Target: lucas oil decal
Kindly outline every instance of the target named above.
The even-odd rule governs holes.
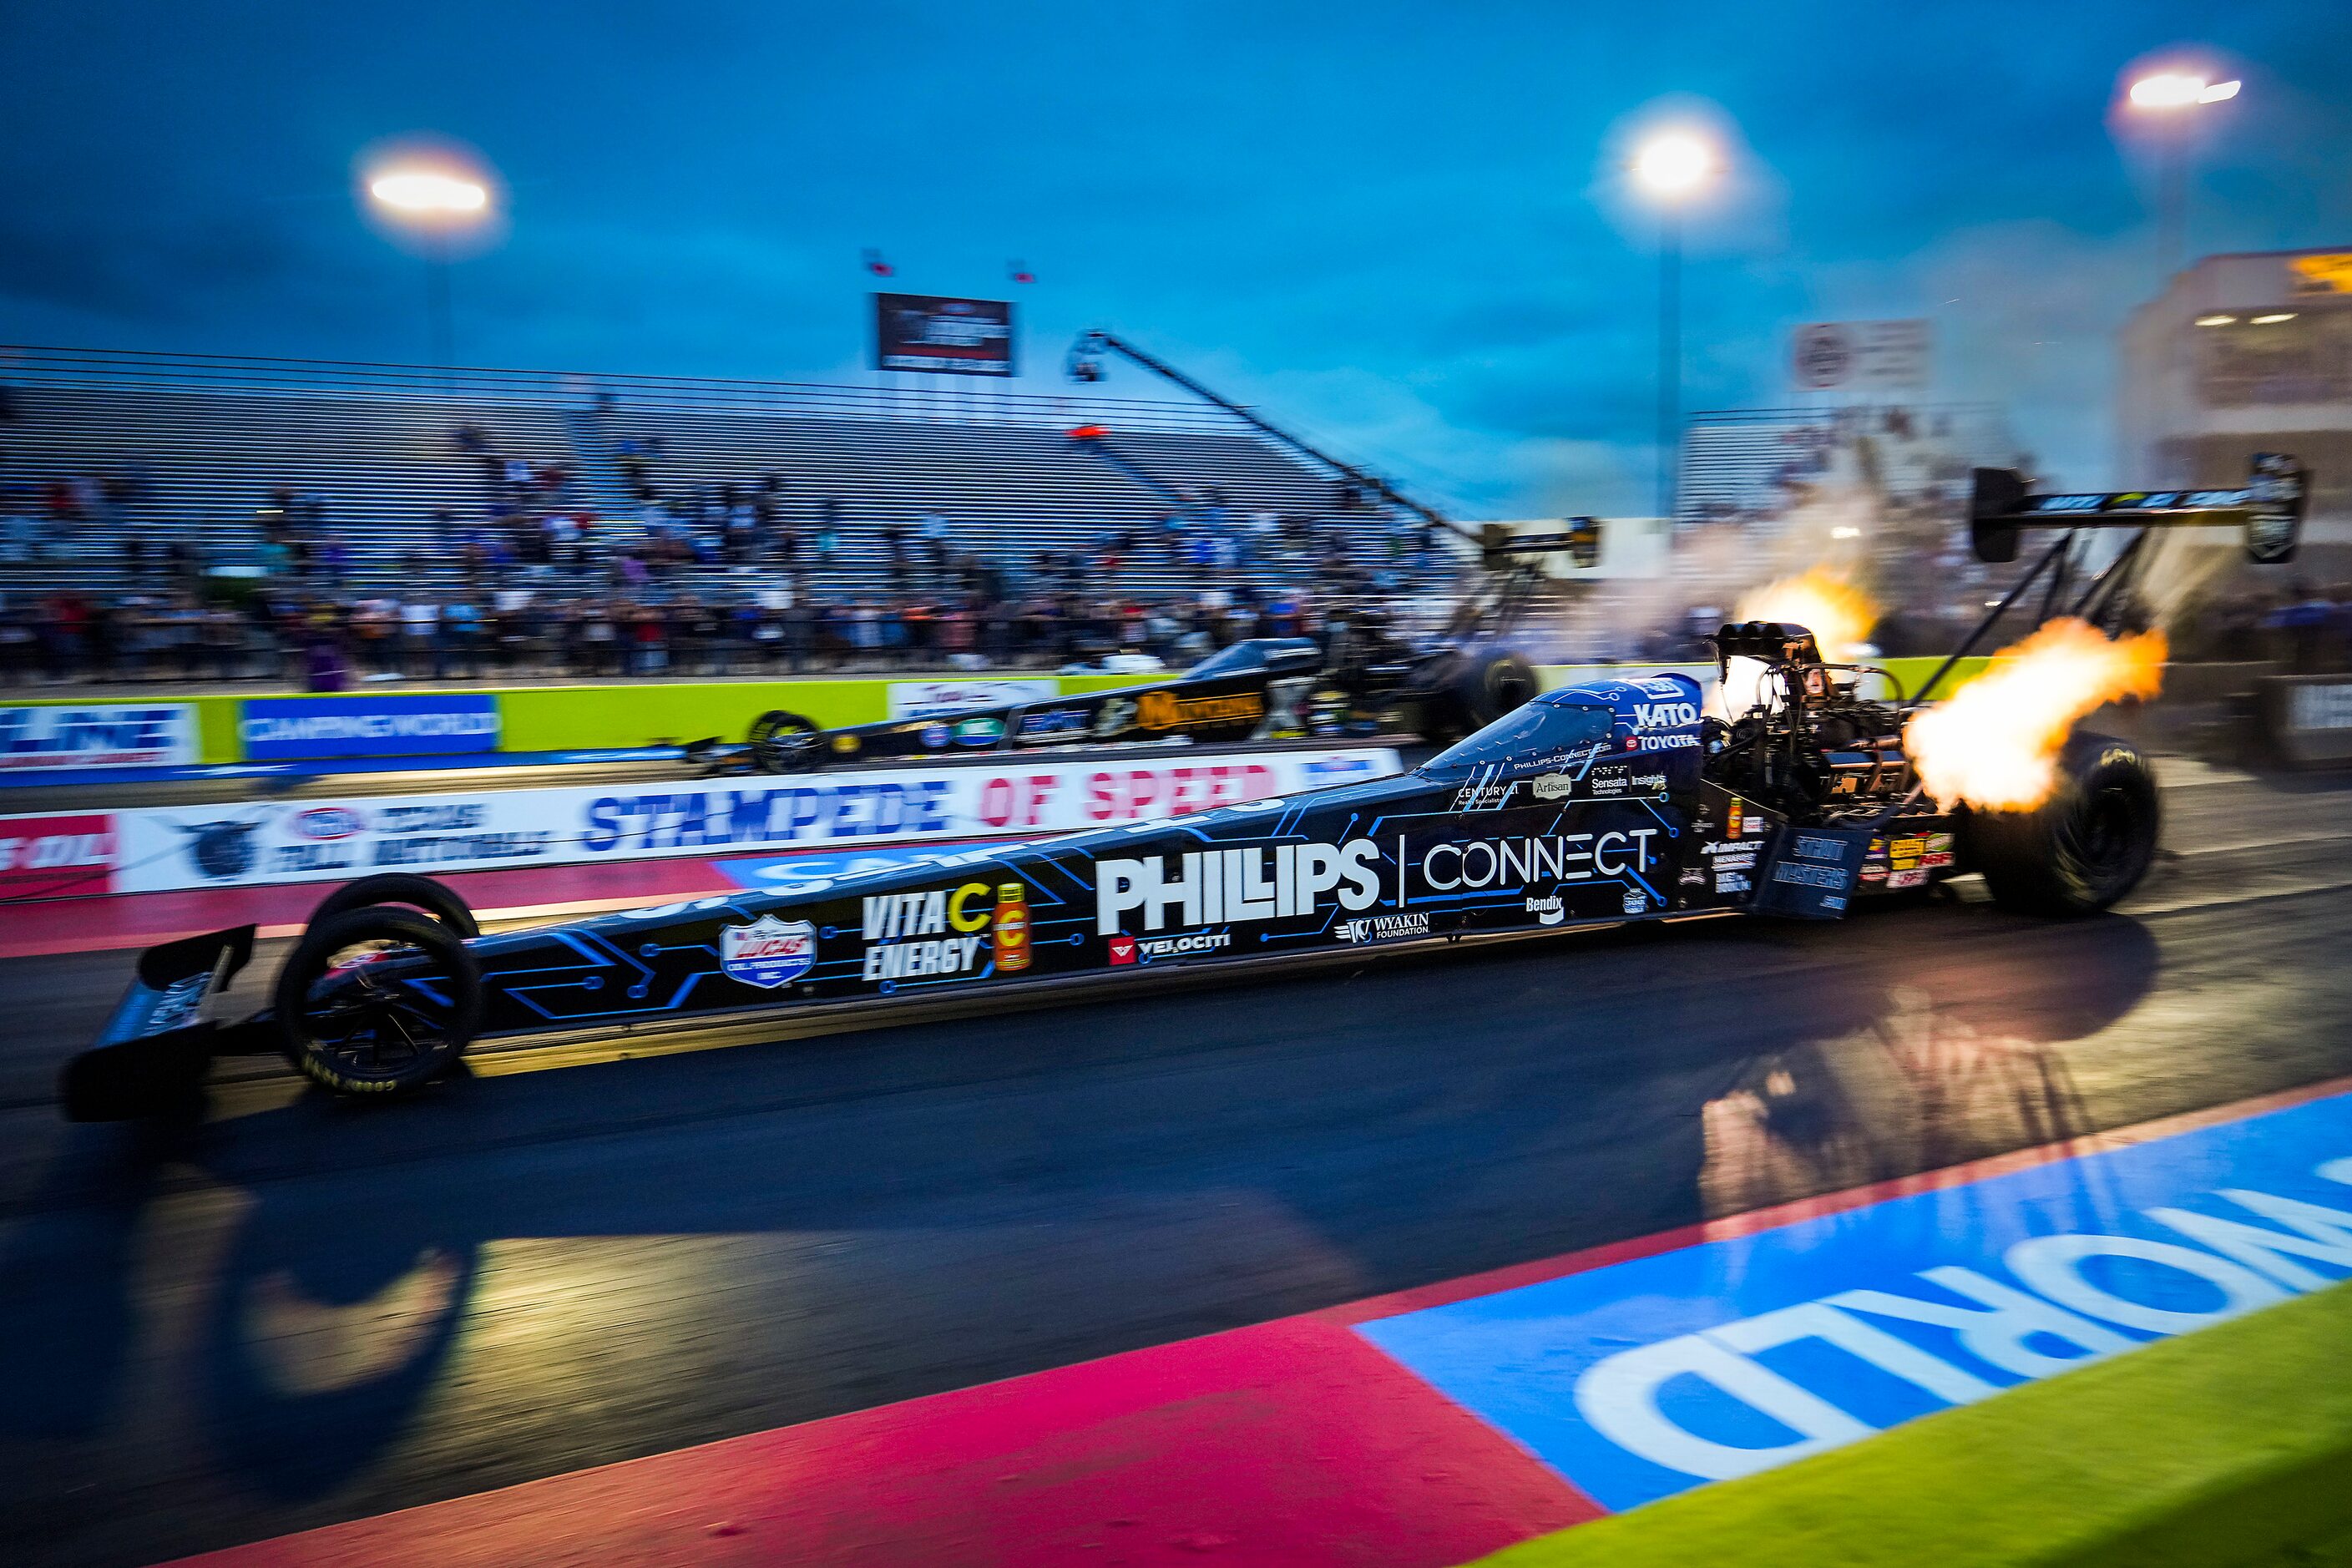
[[[815,962],[816,934],[810,921],[782,921],[772,915],[765,915],[748,925],[723,927],[720,941],[721,968],[728,976],[744,984],[763,988],[775,988],[796,979],[809,971]]]

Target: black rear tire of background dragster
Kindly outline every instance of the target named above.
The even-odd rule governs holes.
[[[751,725],[746,740],[757,769],[765,773],[789,773],[816,771],[824,762],[820,728],[811,718],[788,710],[775,710],[762,713]]]
[[[2154,858],[2161,818],[2156,779],[2147,759],[2126,741],[2082,731],[2070,738],[2058,759],[2059,784],[2049,802],[2031,812],[1970,811],[1964,821],[1970,862],[1982,872],[1996,901],[2006,908],[2045,916],[2084,915],[2105,910],[2137,884]]]
[[[431,916],[462,939],[479,936],[479,926],[470,908],[459,895],[441,882],[419,874],[394,872],[362,877],[332,891],[314,909],[308,923],[313,929],[333,916],[352,910],[385,905],[412,907]]]
[[[377,905],[341,912],[311,925],[276,978],[273,1014],[286,1054],[305,1077],[338,1092],[381,1097],[415,1090],[453,1067],[481,1027],[485,990],[478,961],[462,941],[436,920],[407,909]],[[393,951],[381,982],[369,975],[365,965],[330,981],[336,958],[376,943]],[[398,972],[414,972],[423,958],[440,1001],[394,977]]]

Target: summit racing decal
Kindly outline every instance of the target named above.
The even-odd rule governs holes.
[[[814,965],[816,951],[816,931],[810,921],[782,921],[773,915],[765,915],[748,925],[723,927],[720,932],[720,954],[722,973],[741,983],[761,988],[774,988],[799,978]]]
[[[1264,697],[1255,692],[1184,699],[1164,690],[1146,691],[1137,700],[1136,722],[1146,731],[1160,731],[1208,724],[1254,722],[1265,715]]]

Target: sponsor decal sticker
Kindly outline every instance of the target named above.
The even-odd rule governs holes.
[[[1111,739],[1124,733],[1133,725],[1137,704],[1130,699],[1114,696],[1105,700],[1097,710],[1091,728],[1094,735],[1099,739]]]
[[[1108,941],[1108,963],[1114,966],[1129,966],[1138,963],[1137,938],[1126,933],[1114,933]]]
[[[1889,889],[1903,889],[1923,886],[1927,880],[1927,871],[1919,868],[1901,869],[1893,869],[1887,874],[1886,884]]]
[[[1003,721],[991,717],[961,720],[953,727],[955,744],[974,747],[993,745],[1005,734]]]
[[[1020,718],[1017,732],[1024,739],[1083,734],[1088,727],[1089,710],[1083,708],[1054,708],[1025,712]]]
[[[1382,914],[1340,921],[1333,930],[1340,941],[1351,943],[1361,943],[1403,938],[1427,937],[1430,933],[1430,918],[1425,912],[1410,911],[1397,914]]]
[[[1481,783],[1474,781],[1463,784],[1454,795],[1451,809],[1457,812],[1499,809],[1507,805],[1517,788],[1517,781]]]
[[[750,924],[724,926],[720,933],[721,969],[728,976],[747,984],[772,990],[800,977],[814,965],[816,952],[816,931],[810,921],[783,921],[772,914],[762,916]]]
[[[1434,844],[1423,852],[1417,866],[1419,885],[1406,889],[1410,897],[1458,894],[1636,875],[1647,870],[1655,859],[1650,841],[1660,830],[1650,827],[1571,835],[1480,839]]]
[[[1538,916],[1538,923],[1545,926],[1555,926],[1562,923],[1565,918],[1565,901],[1559,894],[1555,893],[1542,898],[1529,897],[1525,900],[1525,911]]]
[[[1136,940],[1136,946],[1147,962],[1160,959],[1203,955],[1230,948],[1233,935],[1228,931],[1205,931],[1159,937],[1147,937]]]
[[[893,681],[887,686],[888,715],[894,719],[927,719],[949,716],[976,709],[1014,706],[1025,702],[1054,700],[1060,693],[1057,681],[1040,679],[956,681]]]
[[[1143,692],[1137,700],[1137,724],[1148,731],[1162,731],[1207,725],[1254,722],[1265,716],[1263,696],[1251,691],[1231,695],[1184,699],[1164,689]]]
[[[1096,861],[1097,933],[1108,936],[1120,930],[1124,917],[1139,912],[1145,932],[1158,932],[1174,922],[1188,927],[1222,923],[1244,924],[1311,914],[1329,900],[1350,911],[1368,909],[1380,899],[1379,850],[1370,840],[1353,840],[1343,845],[1305,844],[1204,850],[1175,856],[1106,858]]]

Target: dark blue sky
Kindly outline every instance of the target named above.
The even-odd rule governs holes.
[[[1738,186],[1692,223],[1688,384],[1694,408],[1783,401],[1786,330],[1803,320],[1886,314],[1937,318],[1943,396],[1998,399],[2063,479],[2106,479],[2112,328],[2156,280],[2143,179],[2110,121],[2118,75],[2150,52],[2185,46],[2248,86],[2210,119],[2192,229],[2200,251],[2352,243],[2352,7],[2338,3],[1894,5],[1486,4],[752,5],[19,4],[0,7],[0,342],[418,361],[426,348],[419,265],[373,232],[352,201],[354,159],[386,137],[436,132],[478,147],[509,186],[508,238],[456,271],[459,357],[479,364],[830,379],[863,376],[862,247],[881,247],[911,290],[999,294],[1012,256],[1040,275],[1023,298],[1026,390],[1053,390],[1072,333],[1108,323],[1218,384],[1483,515],[1643,509],[1654,346],[1652,241],[1616,188],[1612,151],[1643,116],[1676,102],[1716,113],[1738,139]]]

